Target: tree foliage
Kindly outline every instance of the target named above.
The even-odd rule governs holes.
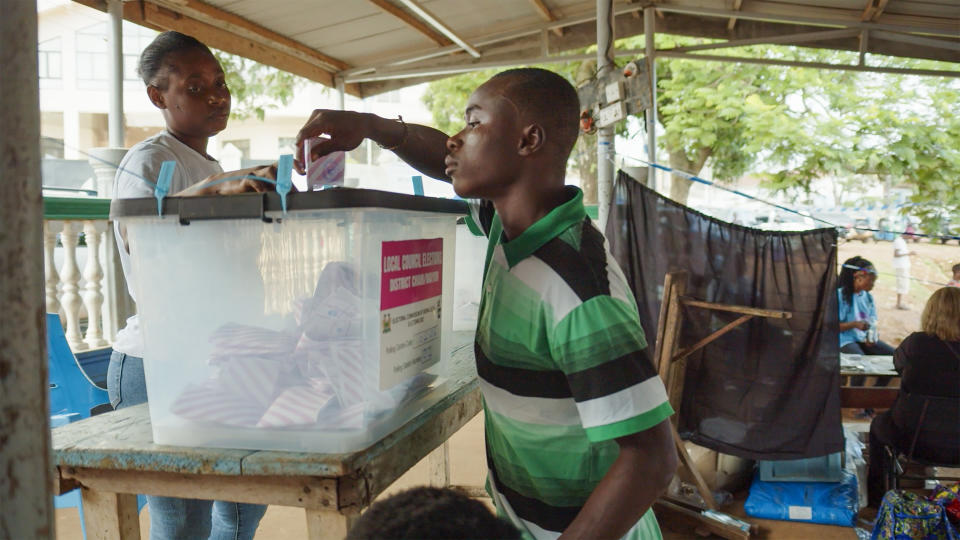
[[[262,121],[267,109],[275,109],[290,102],[298,89],[304,86],[306,80],[290,73],[235,55],[216,50],[214,54],[223,68],[226,75],[226,80],[232,96],[232,104],[231,115],[234,119],[243,120],[253,116]]]
[[[831,177],[837,179],[838,195],[857,199],[869,185],[905,185],[912,190],[910,213],[925,219],[929,228],[939,218],[960,220],[960,116],[960,82],[956,79],[681,59],[661,59],[657,65],[659,121],[663,130],[657,141],[673,168],[698,175],[709,164],[714,178],[729,181],[748,173],[762,176],[768,189],[806,197],[816,179]],[[494,73],[487,71],[432,82],[425,101],[440,129],[456,132],[462,124],[463,105],[472,90]],[[856,53],[769,45],[724,49],[722,55],[855,65]],[[596,152],[583,146],[591,141],[582,136],[572,164],[584,179],[595,178]],[[872,65],[944,69],[943,63],[872,56]],[[547,66],[575,81],[593,63],[572,63]],[[658,34],[658,48],[703,43],[692,39]],[[671,197],[684,203],[691,183],[678,177],[672,182]],[[642,48],[642,38],[630,38],[617,43],[620,49]],[[640,137],[642,133],[627,133],[623,122],[617,132]]]

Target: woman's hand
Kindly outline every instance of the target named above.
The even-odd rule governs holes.
[[[853,326],[853,327],[858,329],[862,331],[867,331],[870,327],[869,321],[861,320],[859,321],[854,321]]]
[[[251,192],[260,192],[275,191],[276,185],[255,179],[254,176],[276,181],[277,167],[276,163],[270,165],[254,167],[211,175],[200,182],[174,195],[177,196],[195,196],[228,195]],[[244,178],[217,183],[220,179],[239,176]]]

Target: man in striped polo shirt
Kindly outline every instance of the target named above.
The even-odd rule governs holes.
[[[564,78],[542,69],[516,69],[496,75],[473,92],[466,107],[466,128],[450,137],[434,129],[356,113],[316,110],[297,140],[328,134],[317,153],[353,149],[367,136],[426,174],[450,180],[459,196],[480,201],[472,205],[472,225],[489,237],[475,351],[485,406],[488,477],[487,487],[498,510],[531,538],[660,538],[660,532],[650,507],[675,474],[677,458],[668,422],[672,411],[663,386],[650,361],[635,302],[620,268],[608,253],[603,236],[585,214],[580,189],[564,185],[566,162],[578,135],[579,103],[575,90]]]

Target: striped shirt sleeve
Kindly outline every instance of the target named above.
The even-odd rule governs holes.
[[[668,401],[664,386],[653,366],[636,310],[625,301],[606,295],[597,295],[572,310],[555,326],[551,338],[551,351],[558,366],[566,376],[588,438],[595,442],[617,438],[649,429],[671,415],[673,411]]]

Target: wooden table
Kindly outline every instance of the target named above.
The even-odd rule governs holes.
[[[840,353],[841,376],[899,376],[894,367],[893,356],[889,355],[859,355]]]
[[[460,345],[453,350],[449,395],[368,449],[342,454],[301,453],[165,446],[153,444],[151,427],[146,404],[100,415],[52,430],[55,469],[54,494],[60,494],[81,486],[87,539],[138,539],[140,535],[135,493],[300,507],[305,509],[309,539],[343,538],[361,512],[374,498],[416,463],[429,454],[442,486],[447,483],[446,440],[481,410],[481,399],[475,371],[472,343],[463,344],[463,336],[458,336]]]
[[[852,355],[841,352],[840,357],[841,366],[840,373],[844,382],[841,388],[841,407],[850,408],[860,408],[881,409],[890,408],[895,400],[899,392],[899,388],[895,386],[891,387],[853,386],[849,385],[849,378],[855,376],[878,377],[882,376],[891,377],[900,377],[895,369],[892,356],[874,355]]]

